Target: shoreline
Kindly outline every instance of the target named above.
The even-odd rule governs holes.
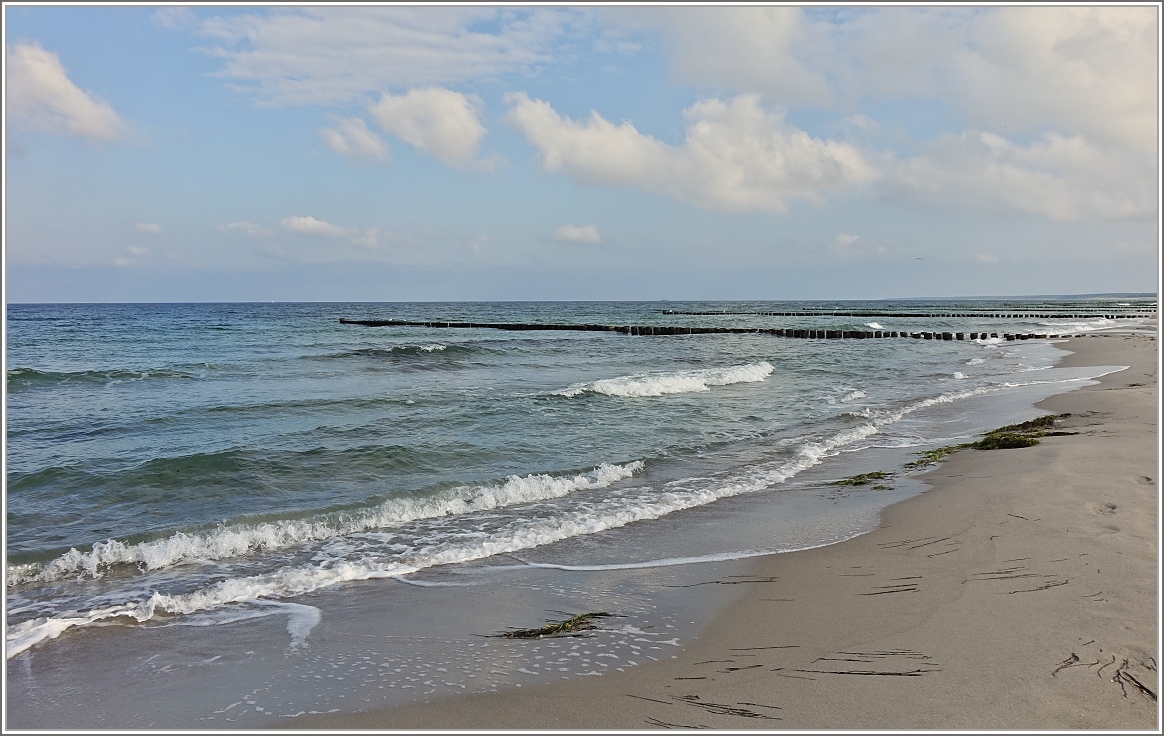
[[[1158,507],[1157,344],[1155,336],[1108,334],[1068,341],[1058,367],[1113,364],[1132,367],[1099,378],[1097,384],[1044,399],[1035,406],[1057,414],[1070,413],[1055,428],[1079,434],[1044,438],[1039,446],[1015,450],[958,452],[922,476],[931,490],[884,509],[876,530],[835,545],[759,558],[751,565],[754,581],[673,660],[597,677],[365,712],[305,717],[283,727],[321,729],[637,729],[659,727],[708,727],[717,729],[920,728],[1061,728],[1154,729],[1158,724]]]

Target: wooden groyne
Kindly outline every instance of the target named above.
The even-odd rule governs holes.
[[[766,316],[799,317],[831,316],[842,317],[962,318],[1023,319],[1120,319],[1156,317],[1156,310],[1147,310],[1120,312],[1042,312],[966,311],[932,312],[915,311],[905,312],[868,311],[864,310],[848,311],[807,309],[798,311],[682,311],[666,309],[662,310],[662,314],[692,316]]]
[[[352,320],[340,317],[340,324],[374,327],[418,327],[460,329],[493,329],[513,331],[537,331],[542,330],[612,332],[631,335],[644,335],[763,334],[781,337],[808,339],[866,339],[905,338],[948,341],[1000,338],[1010,341],[1017,340],[1059,338],[1076,336],[1065,334],[1030,334],[971,332],[933,332],[824,330],[820,329],[720,327],[641,325],[551,324],[529,323],[502,323],[390,320]]]

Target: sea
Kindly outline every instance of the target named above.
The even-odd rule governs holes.
[[[843,302],[682,302],[9,304],[6,319],[5,624],[7,725],[16,728],[246,728],[288,723],[306,714],[356,711],[620,671],[671,656],[731,600],[732,583],[748,584],[748,558],[835,543],[871,530],[885,506],[927,490],[907,464],[926,449],[966,441],[989,429],[1040,415],[1033,403],[1122,367],[1058,368],[1059,339],[1004,341],[1003,333],[1092,334],[1142,323],[1109,315],[1156,310],[1156,297]],[[763,333],[636,335],[597,331],[456,329],[342,324],[340,319],[997,333],[977,340],[791,339]],[[502,635],[585,612],[604,613],[586,635],[525,640]],[[877,470],[886,474],[875,483],[845,486],[836,481]],[[1005,313],[1011,316],[912,317],[917,314]],[[830,309],[875,315],[830,316]]]

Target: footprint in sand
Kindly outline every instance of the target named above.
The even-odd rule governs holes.
[[[1111,503],[1106,502],[1102,503],[1095,503],[1087,504],[1092,513],[1099,515],[1111,515],[1116,513],[1118,506]]]

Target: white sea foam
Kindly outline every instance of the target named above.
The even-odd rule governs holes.
[[[274,607],[288,616],[287,631],[291,638],[290,648],[294,649],[306,646],[306,640],[312,629],[320,622],[322,615],[321,610],[313,606],[279,601],[253,600],[254,604]]]
[[[201,533],[178,533],[166,538],[137,543],[128,543],[113,539],[93,545],[91,551],[81,552],[74,548],[46,564],[11,565],[6,572],[9,586],[33,582],[49,582],[80,575],[100,577],[106,569],[116,565],[135,565],[144,572],[195,561],[229,560],[261,550],[272,550],[390,527],[415,520],[476,512],[561,497],[576,491],[603,488],[633,475],[645,467],[641,460],[620,465],[603,463],[589,473],[572,476],[554,476],[545,474],[515,475],[496,485],[459,486],[425,497],[394,497],[359,513],[300,520],[284,520],[254,524],[236,524]]]
[[[449,346],[441,344],[430,344],[420,346],[420,350],[426,352],[441,351],[445,350]]]
[[[954,378],[959,380],[966,379],[967,375],[961,372],[955,372],[953,375]]]
[[[840,399],[842,403],[858,400],[867,397],[867,393],[859,389],[851,392]]]
[[[1052,328],[1058,333],[1067,332],[1085,332],[1103,330],[1117,325],[1116,321],[1103,318],[1097,318],[1088,320],[1069,320],[1041,321],[1037,323],[1042,326]]]
[[[965,365],[979,365],[986,362],[986,358],[974,358],[967,361]]]
[[[865,327],[866,326],[874,330],[884,330],[883,326],[876,322],[868,322],[870,323],[865,323]]]
[[[764,381],[772,372],[774,367],[766,361],[727,367],[664,373],[639,374],[576,384],[554,394],[569,397],[589,392],[618,397],[656,397],[671,394],[709,391],[711,386],[721,386],[739,383]]]

